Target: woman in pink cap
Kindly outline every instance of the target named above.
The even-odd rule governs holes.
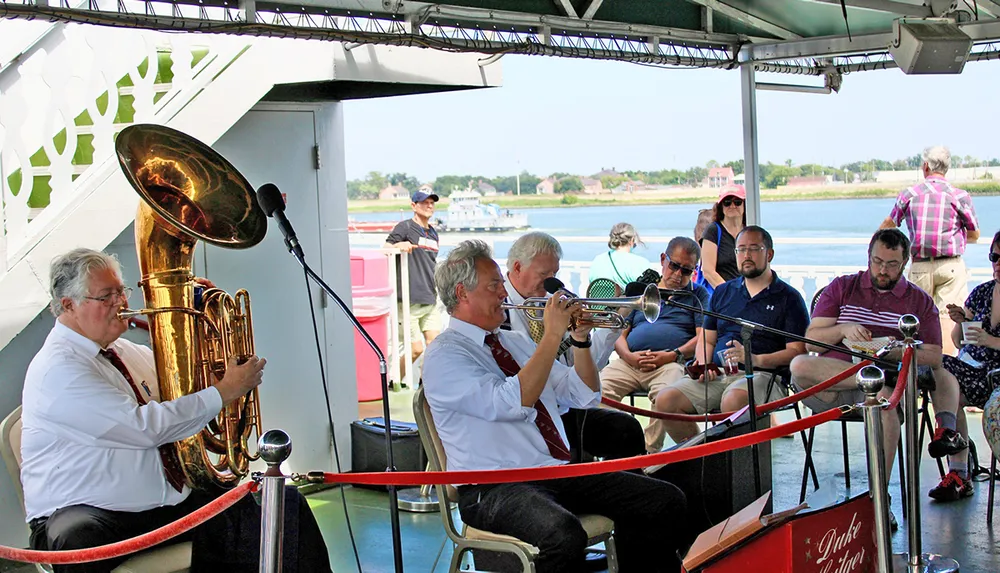
[[[702,235],[702,271],[706,280],[713,288],[740,275],[735,256],[735,238],[746,225],[745,203],[746,193],[743,184],[722,188],[714,210],[714,222],[707,227]]]

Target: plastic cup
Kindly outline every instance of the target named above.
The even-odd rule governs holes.
[[[727,375],[733,375],[737,373],[738,369],[738,360],[727,357],[727,350],[720,350],[717,352],[718,362],[722,365],[724,373]]]
[[[961,323],[962,325],[963,337],[962,344],[978,344],[978,340],[977,335],[969,330],[970,327],[982,328],[982,321],[967,321]]]

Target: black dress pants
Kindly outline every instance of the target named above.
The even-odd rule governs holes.
[[[576,514],[600,514],[615,522],[615,540],[621,573],[676,573],[681,569],[677,551],[686,549],[694,539],[694,533],[687,523],[686,499],[682,491],[670,483],[627,472],[520,483],[460,486],[459,509],[464,522],[479,529],[513,536],[540,548],[535,563],[537,573],[583,571],[587,536]]]
[[[93,547],[125,540],[154,530],[189,514],[213,500],[216,495],[195,491],[183,502],[175,506],[166,506],[140,512],[111,511],[84,505],[61,508],[48,517],[31,520],[30,547],[39,550],[69,550]],[[165,543],[193,542],[192,573],[227,571],[237,573],[255,573],[259,570],[260,508],[253,496],[248,495],[224,512],[193,530],[171,539]],[[328,551],[314,517],[305,500],[293,486],[286,488],[283,556],[283,572],[290,573],[330,572]],[[96,562],[54,566],[55,573],[107,573],[126,560],[128,556]]]
[[[623,412],[604,408],[592,408],[588,409],[571,409],[561,417],[568,439],[573,463],[582,461],[582,452],[604,459],[617,459],[641,455],[646,452],[644,433],[641,424],[632,416]]]

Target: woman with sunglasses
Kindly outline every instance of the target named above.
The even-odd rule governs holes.
[[[978,286],[970,293],[963,307],[951,304],[947,305],[949,316],[955,324],[951,335],[956,347],[960,349],[958,357],[943,355],[943,373],[934,375],[952,376],[956,378],[961,391],[961,406],[974,406],[983,408],[995,388],[991,385],[987,375],[993,369],[1000,368],[1000,231],[992,239],[989,256],[994,278]],[[952,501],[973,495],[972,485],[966,473],[965,451],[961,456],[953,456],[949,462],[950,472],[946,474],[940,485],[930,491],[930,496],[940,501]],[[957,426],[962,438],[969,439],[964,409],[960,407],[957,413]],[[966,325],[964,335],[962,322],[981,322],[981,327]]]
[[[744,186],[737,185],[723,188],[720,192],[719,201],[714,208],[714,222],[707,227],[701,237],[702,261],[701,270],[706,280],[713,288],[740,275],[735,253],[735,238],[746,225],[745,203],[746,195]]]

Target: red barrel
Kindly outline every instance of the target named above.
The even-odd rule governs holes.
[[[364,328],[378,345],[382,352],[388,356],[389,324],[391,305],[395,303],[392,285],[389,284],[388,257],[378,250],[352,250],[350,264],[353,305],[354,313]],[[355,347],[358,401],[369,401],[381,399],[381,383],[378,360],[375,354],[359,333],[355,332]]]

